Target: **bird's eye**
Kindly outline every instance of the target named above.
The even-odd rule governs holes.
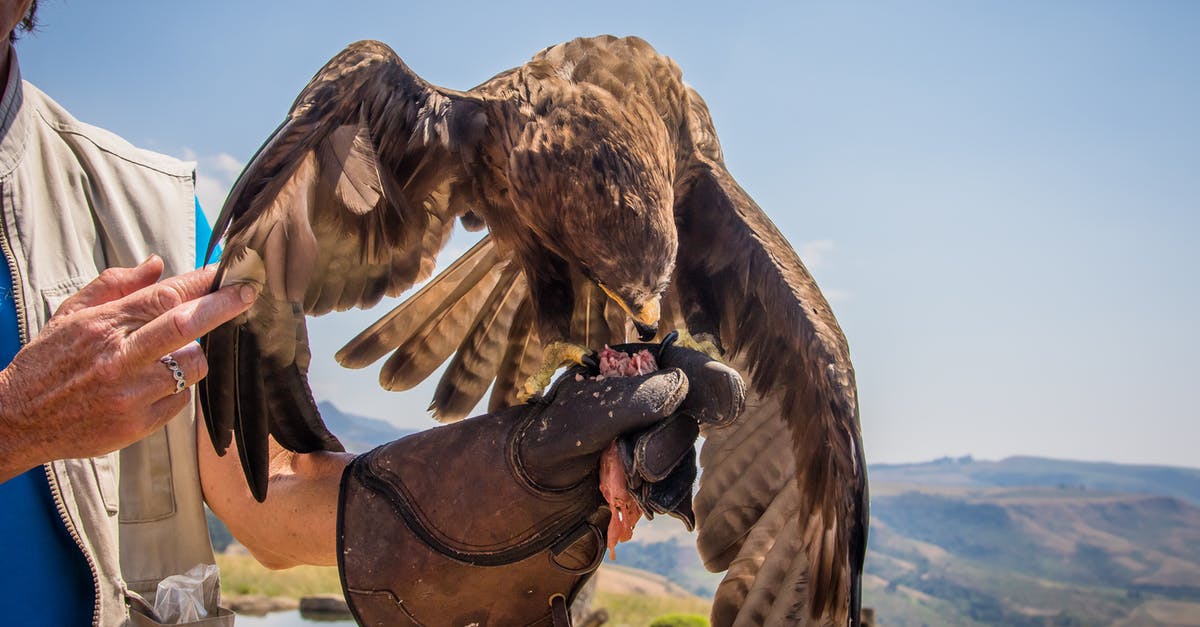
[[[603,286],[605,284],[597,278],[590,268],[585,265],[581,265],[580,268],[581,273],[587,278],[599,286]]]

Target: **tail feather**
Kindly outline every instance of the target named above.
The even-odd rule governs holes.
[[[466,417],[484,395],[499,371],[507,346],[507,339],[516,311],[528,294],[523,276],[513,265],[501,272],[499,281],[484,306],[475,318],[471,331],[463,340],[438,385],[430,408],[439,422],[452,422]]]

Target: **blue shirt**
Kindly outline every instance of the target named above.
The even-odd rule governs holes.
[[[91,571],[81,551],[69,534],[55,506],[44,467],[39,466],[0,484],[0,606],[5,607],[5,624],[28,626],[44,625],[52,626],[88,625],[92,620],[95,594]],[[0,368],[7,366],[20,348],[18,316],[13,295],[12,275],[6,261],[0,275]],[[202,265],[211,230],[197,199],[195,206],[196,242],[196,264]],[[213,252],[219,258],[219,249]]]

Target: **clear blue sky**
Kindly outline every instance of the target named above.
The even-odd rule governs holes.
[[[710,105],[731,170],[801,252],[832,302],[850,342],[859,384],[868,459],[894,462],[970,453],[986,459],[1025,453],[1068,458],[1200,466],[1200,415],[1195,400],[1200,331],[1197,325],[1200,212],[1200,2],[1132,2],[700,3],[493,3],[305,2],[94,2],[43,0],[41,30],[17,44],[24,75],[84,120],[111,129],[134,143],[199,161],[202,199],[214,214],[224,190],[316,69],[348,42],[371,37],[389,43],[419,74],[446,87],[467,88],[553,44],[582,34],[637,34],[674,59]],[[429,424],[423,413],[431,389],[398,395],[375,390],[375,371],[339,371],[329,355],[382,311],[324,317],[314,323],[314,389],[347,409],[415,427]]]

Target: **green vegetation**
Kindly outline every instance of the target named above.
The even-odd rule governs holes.
[[[671,613],[657,618],[650,623],[650,627],[709,627],[709,621],[703,616],[696,614]]]
[[[217,554],[216,560],[221,573],[222,587],[223,593],[240,595],[251,594],[297,598],[317,594],[341,594],[341,589],[337,569],[333,567],[302,566],[286,570],[272,571],[262,566],[249,555]]]
[[[296,598],[316,594],[341,594],[337,568],[303,566],[280,571],[271,571],[262,566],[249,555],[217,554],[217,561],[222,577],[222,588],[225,594],[242,595],[250,594]],[[612,627],[644,627],[659,619],[688,620],[693,622],[662,623],[663,627],[706,627],[709,602],[698,598],[654,597],[632,594],[618,594],[599,591],[593,602],[593,608],[604,608],[609,612],[610,620],[606,625]]]
[[[598,591],[592,607],[606,609],[611,617],[605,627],[644,627],[651,624],[656,618],[672,614],[689,614],[705,616],[709,613],[709,602],[698,598],[651,597],[633,594],[617,594]]]

